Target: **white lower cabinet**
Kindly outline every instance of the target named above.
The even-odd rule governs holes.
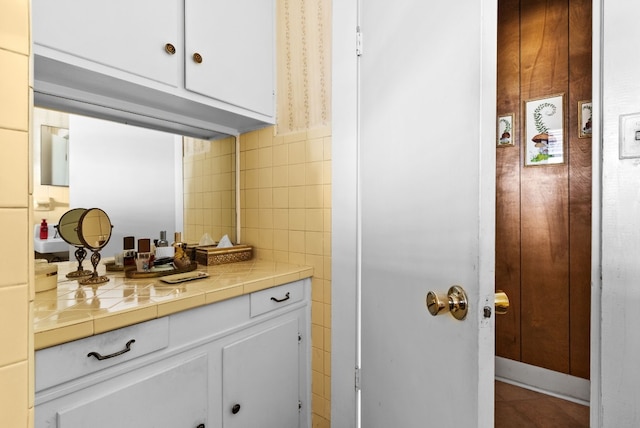
[[[58,409],[55,413],[57,419],[48,421],[50,425],[64,428],[90,427],[95,428],[130,427],[190,427],[195,428],[207,421],[207,354],[189,360],[175,363],[170,365],[160,364],[150,373],[130,373],[110,382],[106,382],[66,396],[55,404]],[[52,421],[58,425],[51,425]]]
[[[292,428],[299,427],[299,383],[298,338],[299,330],[298,321],[295,317],[224,346],[222,350],[222,412],[224,428],[236,428],[255,427]]]
[[[310,428],[310,278],[248,295],[178,313],[167,317],[35,352],[35,378],[57,379],[40,383],[36,379],[35,428],[112,428],[204,428],[213,427],[236,428]],[[70,361],[79,361],[85,358],[91,363],[84,370],[68,376],[51,376],[51,372],[66,370]],[[111,357],[100,361],[88,353]],[[124,351],[123,339],[130,350]],[[156,333],[150,335],[148,324]]]

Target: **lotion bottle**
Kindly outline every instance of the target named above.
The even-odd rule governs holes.
[[[42,219],[42,221],[40,225],[39,239],[43,240],[47,240],[48,238],[48,225],[46,221],[46,219]]]

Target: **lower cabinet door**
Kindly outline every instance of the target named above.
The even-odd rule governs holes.
[[[87,391],[79,391],[72,397],[62,397],[57,413],[57,428],[131,428],[156,427],[195,428],[206,425],[207,413],[207,379],[208,357],[204,354],[185,361],[162,367],[159,371],[147,375],[121,387],[110,389],[105,395],[94,395]]]
[[[222,357],[223,387],[222,385],[223,405],[222,411],[224,428],[294,428],[299,426],[299,370],[298,319],[290,319],[223,347]]]

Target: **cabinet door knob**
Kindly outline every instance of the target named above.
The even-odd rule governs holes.
[[[165,50],[168,54],[172,55],[176,53],[176,50],[174,45],[170,43],[167,43],[165,46]]]
[[[198,63],[198,64],[202,63],[203,59],[201,55],[197,52],[193,54],[193,58],[194,62]]]
[[[205,428],[205,424],[200,424],[195,428]]]
[[[237,414],[240,410],[241,407],[240,404],[236,404],[238,403],[234,404],[231,410],[232,414]]]

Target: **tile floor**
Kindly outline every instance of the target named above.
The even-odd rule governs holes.
[[[589,428],[589,407],[536,392],[505,383],[496,381],[495,388],[495,428]]]

